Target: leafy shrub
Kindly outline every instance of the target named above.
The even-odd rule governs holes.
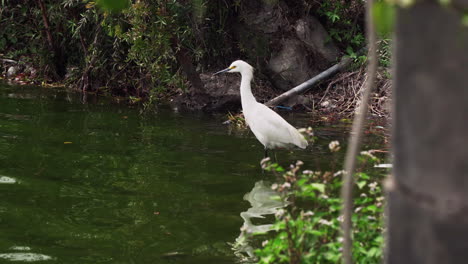
[[[340,226],[343,220],[340,215],[342,202],[339,196],[341,185],[341,172],[301,171],[302,162],[298,162],[287,172],[276,164],[272,164],[268,161],[264,163],[264,168],[273,172],[280,176],[281,182],[272,186],[289,205],[286,209],[277,213],[274,228],[275,234],[263,243],[264,247],[256,251],[260,264],[279,263],[339,263],[342,253],[342,238],[340,234]],[[375,172],[369,174],[362,171],[355,174],[357,190],[354,201],[355,207],[352,219],[353,225],[353,256],[355,263],[379,263],[382,258],[383,236],[383,196],[382,189],[378,182],[383,176]],[[360,156],[361,168],[367,168],[379,160],[366,151]]]

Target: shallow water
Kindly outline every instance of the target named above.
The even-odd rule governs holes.
[[[237,263],[230,245],[239,235],[243,220],[239,214],[249,209],[249,203],[243,200],[244,195],[252,190],[257,182],[274,180],[273,176],[261,172],[259,162],[263,155],[262,148],[251,133],[232,131],[222,123],[224,117],[198,114],[184,114],[162,109],[153,114],[140,114],[138,109],[116,104],[102,97],[84,104],[78,94],[44,88],[11,86],[0,84],[0,262],[85,263]],[[279,151],[277,155],[279,162],[286,165],[297,159],[304,160],[306,168],[324,167],[331,162],[327,144],[331,139],[345,139],[345,127],[317,130],[318,140],[306,151]],[[308,126],[308,119],[286,116],[297,126]]]

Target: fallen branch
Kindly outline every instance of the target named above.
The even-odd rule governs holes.
[[[279,104],[290,98],[295,95],[303,93],[310,89],[314,85],[319,82],[335,74],[348,66],[352,61],[352,59],[348,57],[343,57],[340,62],[336,64],[324,71],[305,82],[276,97],[266,103],[265,105],[270,106],[274,106]]]
[[[8,59],[0,59],[2,62],[7,63],[18,64],[19,62],[14,60]]]

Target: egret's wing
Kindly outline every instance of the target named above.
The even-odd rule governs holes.
[[[307,145],[307,142],[301,134],[292,126],[278,114],[263,104],[257,104],[254,109],[251,109],[246,119],[252,131],[256,136],[265,146],[270,145],[274,146],[275,145],[279,146],[284,145],[293,144],[304,149]]]

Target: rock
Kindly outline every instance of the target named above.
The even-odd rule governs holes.
[[[337,61],[340,53],[338,49],[331,40],[329,35],[319,21],[313,17],[305,17],[307,18],[302,18],[296,21],[294,28],[297,36],[310,50],[318,55],[327,61],[327,63],[331,63]]]
[[[257,2],[259,1],[249,1],[245,3],[247,5],[243,12],[241,16],[244,23],[249,26],[250,30],[254,30],[259,31],[266,34],[271,34],[279,31],[286,21],[278,9],[277,5],[269,3],[265,1]]]
[[[286,1],[275,1],[253,0],[246,2],[240,11],[241,23],[236,27],[239,40],[243,49],[245,59],[269,77],[275,87],[285,91],[304,82],[324,70],[337,60],[340,54],[339,49],[334,45],[325,29],[316,18],[310,16],[294,17],[294,5]]]
[[[239,11],[240,20],[236,22],[232,33],[239,42],[242,58],[256,68],[255,79],[258,85],[260,80],[268,80],[266,84],[260,84],[258,88],[253,85],[253,92],[259,102],[266,102],[262,99],[272,98],[282,92],[270,90],[276,88],[286,91],[306,81],[323,71],[336,61],[340,54],[338,48],[333,44],[324,28],[317,19],[307,16],[298,16],[294,11],[297,7],[289,1],[266,0],[245,1]],[[186,94],[182,94],[174,100],[177,105],[193,109],[201,109],[209,111],[220,111],[236,109],[240,109],[240,99],[239,84],[241,79],[237,76],[228,74],[214,77],[209,74],[201,74],[201,78],[206,90],[201,93],[190,92]],[[311,101],[306,97],[295,97],[287,102],[288,106],[306,105]]]
[[[306,81],[319,72],[311,64],[308,59],[307,49],[304,46],[298,39],[285,39],[282,43],[282,48],[277,52],[272,54],[272,56],[268,63],[268,69],[271,71],[272,75],[270,76],[277,87],[283,90],[288,90]]]
[[[239,108],[241,103],[240,94],[240,76],[236,74],[226,74],[213,76],[212,74],[201,74],[200,77],[204,85],[206,92],[212,99],[208,108],[213,109],[234,109]]]
[[[240,109],[240,92],[239,88],[240,84],[240,77],[233,74],[227,74],[214,76],[211,74],[199,74],[205,89],[203,93],[197,92],[192,90],[186,93],[182,93],[173,100],[172,104],[175,109],[183,109],[211,111],[229,110]]]
[[[172,100],[172,105],[175,110],[183,109],[198,110],[202,110],[208,112],[225,111],[239,111],[241,107],[240,84],[241,78],[239,74],[222,74],[214,76],[212,73],[204,73],[199,75],[204,86],[204,91],[203,93],[190,90],[185,93],[181,93]],[[272,90],[272,84],[255,76],[252,85],[252,91],[255,97],[258,102],[265,102],[278,92]]]
[[[9,78],[13,78],[19,71],[19,66],[10,66],[7,71],[6,77]]]

